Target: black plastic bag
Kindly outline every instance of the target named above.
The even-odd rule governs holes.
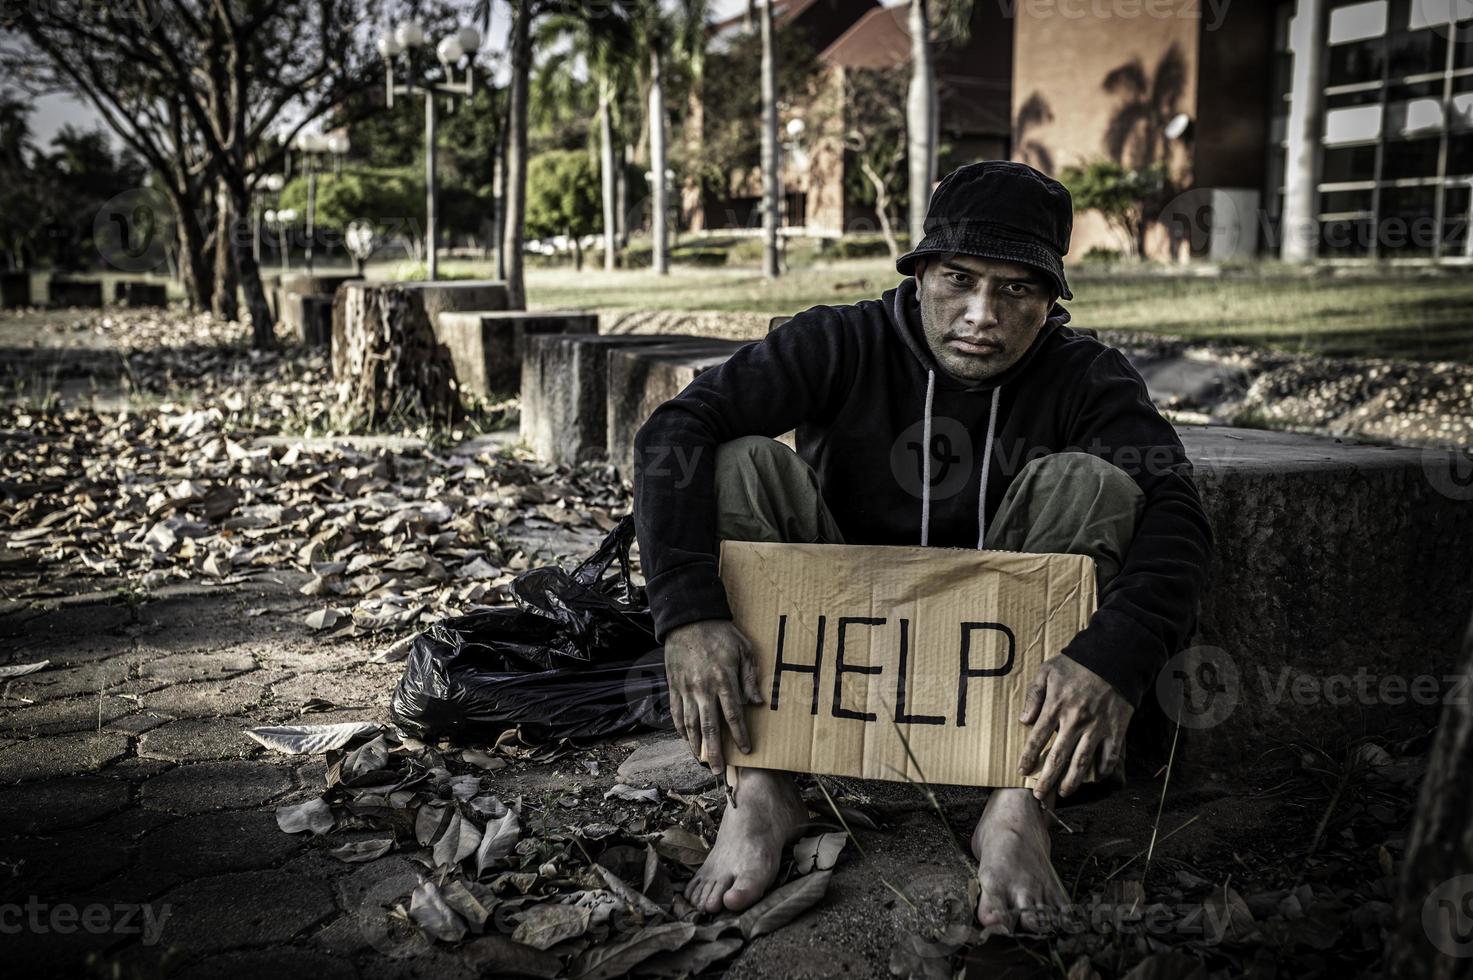
[[[569,573],[555,567],[531,569],[518,576],[509,586],[515,604],[440,621],[415,639],[390,705],[391,718],[401,730],[419,739],[493,740],[501,731],[518,725],[528,739],[592,738],[670,726],[666,676],[644,590],[631,582],[629,554],[634,535],[632,518],[625,518],[610,532],[595,553]]]

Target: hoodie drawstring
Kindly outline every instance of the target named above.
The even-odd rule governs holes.
[[[985,514],[988,477],[990,469],[1001,387],[997,386],[992,392],[987,433],[979,479],[978,531],[977,548],[983,549],[986,530],[986,518]]]
[[[930,513],[932,420],[935,382],[934,370],[928,370],[923,422],[922,481],[922,510],[920,534],[920,546],[928,546]],[[1001,389],[1000,385],[992,390],[987,431],[979,475],[978,536],[976,548],[983,549],[986,530],[986,496]]]
[[[932,410],[934,395],[935,375],[934,370],[928,370],[928,376],[923,419],[923,448],[922,452],[923,470],[922,477],[923,491],[920,546],[927,546],[929,534],[930,506],[932,419]]]

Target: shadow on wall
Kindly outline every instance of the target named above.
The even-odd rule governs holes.
[[[1048,101],[1035,91],[1019,108],[1012,128],[1017,140],[1015,155],[1022,162],[1046,174],[1052,175],[1054,171],[1052,152],[1041,142],[1030,137],[1029,130],[1053,122],[1054,116]]]

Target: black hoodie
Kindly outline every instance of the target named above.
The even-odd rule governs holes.
[[[1143,490],[1145,505],[1121,569],[1102,593],[1091,623],[1062,652],[1096,672],[1136,706],[1167,658],[1184,646],[1192,629],[1211,554],[1211,534],[1180,439],[1153,406],[1141,377],[1119,351],[1065,326],[1070,315],[1056,304],[1036,339],[1016,364],[990,380],[968,385],[938,367],[923,336],[914,278],[907,278],[876,301],[808,308],[758,342],[746,345],[653,412],[635,439],[635,519],[657,636],[693,621],[732,618],[716,568],[715,446],[745,435],[777,436],[795,428],[798,453],[816,471],[825,500],[848,543],[976,547],[1016,474],[1037,455],[1069,450],[1090,452],[1126,471]],[[922,460],[920,449],[928,427],[931,452]]]

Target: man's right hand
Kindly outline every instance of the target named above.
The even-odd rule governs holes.
[[[744,716],[744,705],[762,703],[749,641],[730,620],[704,620],[680,626],[667,634],[664,647],[672,720],[677,731],[687,739],[696,757],[705,761],[720,778],[725,772],[721,733],[722,722],[729,728],[739,749],[744,753],[752,751]]]

